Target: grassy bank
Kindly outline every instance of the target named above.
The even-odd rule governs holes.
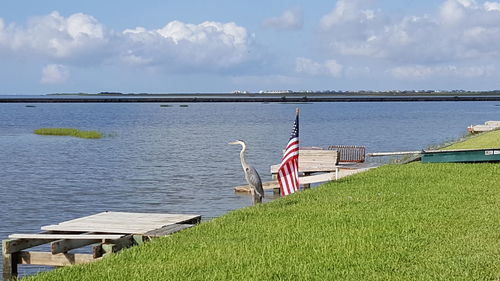
[[[143,246],[130,249],[92,264],[64,268],[27,278],[29,280],[357,280],[500,280],[500,188],[498,184],[500,164],[429,164],[413,163],[408,165],[389,165],[308,190],[268,203],[235,211],[186,231],[156,240]]]
[[[489,132],[477,135],[473,135],[466,138],[464,141],[453,144],[442,149],[448,150],[453,149],[460,149],[479,148],[477,149],[486,148],[500,148],[500,129],[495,131]]]
[[[101,133],[97,131],[84,131],[72,128],[40,128],[35,130],[34,129],[34,133],[40,135],[45,135],[66,136],[70,136],[82,138],[94,139],[98,139],[102,137]]]

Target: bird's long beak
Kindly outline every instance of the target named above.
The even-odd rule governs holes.
[[[240,144],[236,141],[232,141],[234,142],[230,142],[227,144]]]

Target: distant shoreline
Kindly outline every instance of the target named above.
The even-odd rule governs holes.
[[[463,101],[500,101],[500,96],[436,96],[362,96],[354,97],[314,96],[272,96],[244,95],[227,95],[214,97],[201,95],[189,97],[190,96],[172,97],[160,96],[148,97],[142,96],[138,97],[124,96],[106,96],[102,95],[85,97],[77,96],[65,97],[60,95],[56,97],[43,96],[45,97],[20,97],[0,98],[0,103],[238,103],[243,102],[278,103],[343,102],[440,102]]]

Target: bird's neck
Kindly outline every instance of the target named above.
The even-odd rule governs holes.
[[[240,153],[241,164],[243,169],[243,170],[247,170],[245,169],[249,166],[248,165],[245,159],[246,146],[244,144]]]

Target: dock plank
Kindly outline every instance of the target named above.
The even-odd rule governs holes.
[[[35,252],[21,251],[17,256],[17,263],[20,264],[36,265],[57,266],[62,266],[73,265],[78,264],[87,263],[97,260],[90,254],[71,254],[69,253],[53,255],[52,253],[48,252]]]
[[[150,231],[144,234],[145,236],[153,238],[158,237],[169,235],[191,227],[195,225],[192,224],[175,224],[167,226],[166,226],[162,228]]]
[[[14,239],[31,239],[48,240],[71,239],[90,239],[109,240],[120,239],[124,235],[112,234],[12,234],[7,237]]]
[[[299,184],[301,185],[321,182],[330,181],[336,179],[336,172],[330,172],[332,173],[327,173],[315,175],[299,177]],[[263,189],[266,190],[271,190],[277,188],[279,188],[279,184],[277,180],[273,180],[275,181],[264,182],[263,185]],[[250,192],[250,186],[248,185],[241,185],[243,186],[238,186],[233,189],[238,192]]]
[[[95,215],[59,223],[60,224],[43,226],[41,230],[52,231],[68,231],[91,232],[117,233],[142,234],[168,225],[180,223],[199,222],[201,216],[197,215],[173,214],[139,213],[113,212],[104,212]]]
[[[61,239],[63,240],[58,240],[51,243],[51,252],[52,254],[56,254],[65,253],[73,249],[75,249],[94,244],[103,242],[99,239],[85,239],[81,240]]]

